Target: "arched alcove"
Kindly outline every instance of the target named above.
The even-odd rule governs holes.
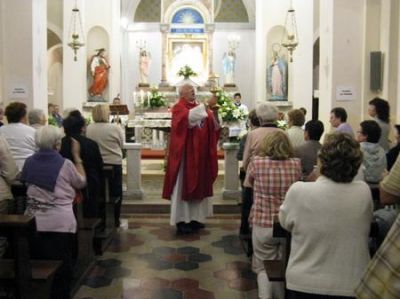
[[[266,87],[267,93],[267,99],[273,99],[272,95],[268,87],[268,73],[275,59],[276,53],[278,56],[287,62],[287,51],[281,44],[282,37],[285,31],[284,27],[280,25],[271,28],[268,32],[266,37],[267,45],[266,49],[267,49],[266,53],[267,63],[266,67],[267,77]],[[286,98],[287,100],[290,79],[289,81],[287,72],[288,70],[286,65],[286,72],[283,73],[283,77],[282,79],[285,86],[286,92]],[[279,99],[274,99],[277,100]]]
[[[58,104],[62,108],[63,85],[63,51],[62,44],[58,44],[48,49],[47,53],[48,59],[48,68],[47,72],[48,76],[48,103]]]
[[[105,48],[105,56],[109,62],[109,51],[110,47],[109,36],[106,30],[102,27],[98,26],[95,26],[88,30],[87,37],[87,55],[88,53],[87,62],[87,86],[86,91],[93,82],[93,77],[90,68],[90,63],[91,57],[97,53],[97,49]],[[109,85],[108,83],[103,95],[104,98],[107,102],[110,98],[109,93]],[[109,71],[112,71],[112,65],[111,68]]]

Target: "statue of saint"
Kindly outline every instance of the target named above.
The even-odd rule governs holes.
[[[225,77],[225,84],[234,84],[234,80],[235,64],[236,56],[234,51],[233,50],[229,50],[228,52],[224,54],[223,59],[223,70]]]
[[[140,83],[144,84],[148,84],[149,82],[149,70],[151,62],[151,57],[150,52],[144,49],[143,48],[140,52],[139,61],[140,81]]]
[[[267,70],[267,87],[268,91],[271,96],[271,100],[279,101],[280,100],[287,100],[287,63],[285,59],[279,56],[277,51],[273,50],[273,58],[271,63]]]
[[[104,55],[106,49],[102,48],[95,51],[98,53],[92,56],[90,62],[90,70],[93,78],[93,82],[89,89],[89,93],[91,97],[98,97],[102,98],[102,92],[106,89],[108,81],[108,71],[110,66],[107,60]]]

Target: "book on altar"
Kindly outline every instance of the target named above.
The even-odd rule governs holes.
[[[127,105],[119,104],[115,105],[109,105],[110,111],[112,115],[129,115],[129,111]]]

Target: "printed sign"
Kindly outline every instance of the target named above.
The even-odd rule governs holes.
[[[339,101],[350,101],[355,100],[356,95],[355,94],[355,90],[354,86],[337,86],[336,89],[336,100]]]

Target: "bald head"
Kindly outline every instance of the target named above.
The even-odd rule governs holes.
[[[179,93],[180,97],[184,99],[189,102],[194,101],[195,99],[195,92],[194,87],[189,84],[183,84],[179,90]]]

